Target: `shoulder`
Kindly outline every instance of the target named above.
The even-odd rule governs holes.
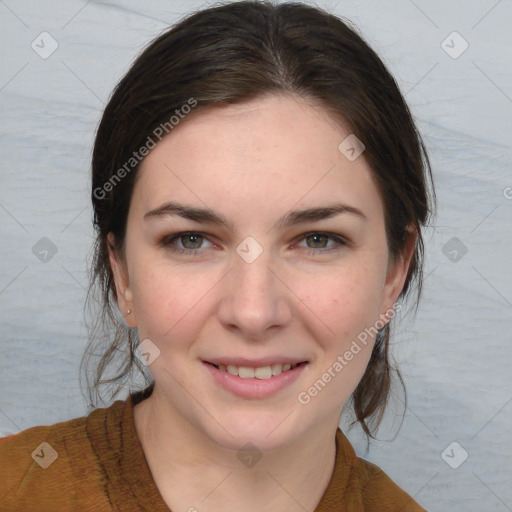
[[[119,407],[122,402],[117,402],[108,408],[94,410],[87,416],[81,417],[47,426],[36,426],[0,439],[0,510],[48,510],[75,510],[77,505],[88,499],[94,503],[96,496],[98,506],[97,510],[105,509],[102,494],[98,490],[102,485],[103,469],[91,439],[97,429],[94,425],[105,423],[110,411]]]
[[[339,427],[336,434],[337,452],[337,463],[333,477],[336,481],[334,487],[342,500],[355,509],[362,510],[385,512],[426,512],[407,492],[402,489],[383,471],[377,466],[357,456],[351,444]]]
[[[353,467],[353,475],[359,482],[364,510],[378,510],[381,512],[425,512],[425,509],[420,506],[409,494],[402,489],[382,470],[377,466],[361,458],[356,458]]]

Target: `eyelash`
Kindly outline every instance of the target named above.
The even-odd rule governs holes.
[[[175,241],[186,236],[199,236],[205,239],[208,239],[206,235],[200,232],[179,232],[179,233],[168,235],[161,242],[162,246],[180,255],[191,256],[199,256],[201,249],[182,249],[173,247]],[[343,238],[341,236],[326,232],[309,232],[301,236],[298,242],[301,242],[307,238],[316,235],[325,236],[336,242],[336,245],[330,248],[324,249],[311,249],[307,248],[307,256],[314,256],[341,250],[343,246],[348,245],[348,242]]]

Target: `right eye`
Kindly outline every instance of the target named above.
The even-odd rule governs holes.
[[[198,255],[201,247],[186,247],[189,245],[200,245],[206,238],[203,233],[193,232],[181,232],[168,235],[160,242],[162,246],[172,251],[181,255],[193,256]],[[176,246],[177,242],[181,242],[182,247]]]

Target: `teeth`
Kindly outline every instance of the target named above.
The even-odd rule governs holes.
[[[272,375],[275,376],[279,375],[283,370],[283,365],[279,364],[274,364],[271,369],[272,371]]]
[[[232,375],[241,377],[241,378],[266,380],[274,376],[280,375],[283,371],[287,371],[296,367],[298,365],[296,364],[285,363],[287,364],[275,364],[271,366],[267,366],[255,368],[242,366],[238,367],[234,365],[227,365],[219,364],[218,369],[222,371],[226,371]]]
[[[242,378],[254,378],[255,374],[255,370],[254,368],[246,367],[239,367],[238,370],[238,376]]]
[[[268,379],[273,376],[272,375],[272,370],[270,366],[267,366],[263,367],[259,367],[254,370],[254,377],[258,379]]]

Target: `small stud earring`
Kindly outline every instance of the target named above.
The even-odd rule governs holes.
[[[129,308],[126,313],[127,314],[131,314],[131,310]]]

